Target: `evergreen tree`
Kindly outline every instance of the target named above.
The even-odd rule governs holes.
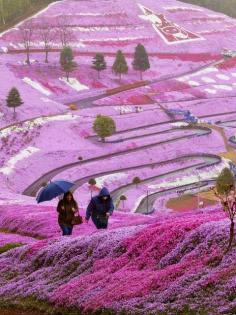
[[[107,66],[106,65],[105,59],[103,54],[99,53],[97,53],[93,59],[92,64],[92,68],[96,70],[98,73],[98,78],[100,78],[100,72],[106,69]]]
[[[9,108],[13,108],[14,110],[14,118],[16,114],[15,109],[23,104],[23,102],[20,95],[19,91],[15,88],[13,87],[10,91],[7,97],[6,103]]]
[[[72,72],[76,67],[77,66],[75,62],[74,63],[74,58],[72,50],[70,47],[64,47],[61,52],[60,57],[60,64],[62,69],[66,74],[67,81],[69,82],[69,76],[70,72]]]
[[[140,80],[142,80],[142,76],[143,72],[149,69],[150,67],[150,65],[148,55],[144,46],[140,44],[138,44],[135,49],[134,59],[132,63],[134,71],[135,70],[140,71]]]
[[[112,135],[116,130],[116,126],[114,121],[111,117],[100,115],[98,115],[95,120],[93,125],[93,129],[101,139],[104,143],[105,142],[105,138]]]
[[[117,76],[118,73],[119,77],[119,81],[121,81],[121,76],[122,74],[126,74],[128,71],[128,66],[125,57],[122,52],[121,50],[118,50],[115,61],[112,67],[112,69]]]

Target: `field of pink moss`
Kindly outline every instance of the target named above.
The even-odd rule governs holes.
[[[1,280],[0,297],[29,297],[33,295],[40,300],[48,300],[65,307],[75,306],[83,311],[104,309],[110,309],[118,311],[125,310],[133,314],[142,314],[146,313],[155,314],[159,311],[174,312],[181,311],[187,303],[192,311],[201,309],[210,314],[225,312],[232,313],[235,308],[235,269],[232,264],[235,258],[235,248],[225,254],[224,249],[227,244],[227,238],[229,227],[229,221],[225,220],[223,212],[216,209],[211,212],[203,214],[198,213],[179,216],[174,218],[157,220],[148,226],[122,227],[106,232],[93,233],[89,236],[44,240],[37,243],[13,250],[0,256],[0,276]],[[8,274],[14,273],[15,277],[10,280],[6,280]]]
[[[225,255],[229,231],[229,222],[219,206],[190,213],[187,208],[179,215],[165,207],[166,198],[159,197],[154,204],[155,212],[152,216],[132,213],[146,194],[147,187],[152,192],[157,192],[164,187],[172,187],[177,180],[192,176],[191,171],[181,171],[123,191],[127,198],[124,209],[121,202],[110,219],[108,231],[97,231],[92,222],[74,227],[73,237],[62,237],[57,221],[56,200],[38,206],[34,197],[21,196],[22,192],[37,179],[56,168],[76,163],[71,167],[61,171],[51,179],[63,178],[73,181],[94,176],[98,183],[94,193],[104,184],[112,191],[131,183],[135,175],[143,179],[177,170],[206,160],[194,157],[188,160],[164,164],[169,160],[189,154],[218,154],[226,151],[225,144],[220,134],[214,130],[208,135],[200,136],[200,132],[192,129],[176,129],[159,103],[167,108],[189,109],[195,116],[213,115],[235,110],[234,91],[236,84],[235,58],[216,65],[211,65],[221,58],[222,47],[236,49],[235,20],[208,10],[171,0],[141,0],[142,4],[155,10],[181,26],[201,36],[202,40],[173,45],[166,44],[149,22],[139,18],[142,13],[135,1],[83,1],[67,0],[55,3],[32,20],[38,24],[43,16],[54,28],[57,19],[62,13],[66,15],[73,37],[71,42],[78,67],[71,75],[71,83],[75,79],[81,91],[61,80],[65,76],[59,66],[59,39],[55,38],[54,51],[49,54],[50,63],[45,65],[43,52],[38,51],[31,54],[32,66],[26,65],[23,50],[21,35],[18,27],[0,36],[0,47],[7,48],[9,53],[1,53],[0,71],[4,79],[0,84],[1,126],[7,128],[0,130],[0,182],[2,186],[0,194],[0,246],[13,243],[21,243],[25,245],[0,255],[0,299],[33,297],[64,307],[75,307],[91,314],[95,311],[106,310],[125,311],[129,314],[141,315],[174,314],[184,313],[187,304],[190,310],[210,315],[223,314],[235,314],[236,275],[234,265],[236,253],[235,246]],[[99,93],[104,93],[108,89],[139,80],[139,74],[132,70],[133,50],[138,43],[144,44],[150,56],[151,69],[144,73],[144,80],[151,81],[147,86],[105,97],[96,101],[88,108],[80,108],[81,99]],[[92,124],[97,114],[110,115],[115,120],[118,133],[108,138],[106,144],[95,139]],[[117,49],[124,50],[130,72],[122,77],[121,84],[111,69]],[[17,111],[16,120],[6,106],[6,96],[13,84],[20,90],[24,104]],[[86,181],[74,192],[83,217],[90,198],[90,190]],[[91,60],[96,52],[103,52],[109,65],[98,80],[97,74],[91,67]],[[228,161],[224,161],[215,167],[207,167],[198,172],[209,173],[209,180],[216,176]],[[213,122],[235,118],[235,114],[205,118]],[[33,39],[32,48],[43,48],[37,32]],[[71,113],[65,103],[78,103],[78,110]],[[187,138],[160,144],[156,143],[179,137]],[[157,81],[174,75],[179,77],[157,83]],[[234,131],[228,127],[225,134],[230,137]],[[142,111],[137,114],[135,106],[142,106]],[[169,133],[152,134],[173,128]],[[161,162],[161,166],[153,167],[147,165]],[[210,65],[202,71],[196,71],[205,65]],[[29,122],[19,122],[41,116]],[[167,198],[175,197],[177,193],[171,193]],[[103,178],[102,172],[109,174]],[[84,158],[80,164],[79,157]]]

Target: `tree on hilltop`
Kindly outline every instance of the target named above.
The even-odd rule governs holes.
[[[61,68],[66,74],[66,78],[69,83],[69,76],[72,71],[77,67],[77,65],[74,61],[74,58],[72,50],[70,47],[64,47],[61,52],[60,57],[60,62]]]
[[[19,91],[14,87],[9,91],[9,94],[8,94],[6,102],[8,107],[14,109],[14,118],[16,114],[16,107],[22,106],[23,102],[20,95]]]
[[[143,72],[144,72],[150,68],[150,65],[148,55],[144,46],[140,44],[138,44],[135,49],[134,59],[132,63],[133,69],[136,70],[140,72],[140,80],[144,79],[143,78]]]
[[[128,71],[128,66],[125,57],[120,49],[119,51],[118,49],[114,63],[112,67],[113,72],[117,75],[119,75],[119,80],[121,83],[121,76],[122,74],[126,74]]]
[[[106,69],[107,67],[105,59],[103,54],[99,53],[97,53],[93,59],[92,62],[92,68],[96,70],[98,74],[98,78],[100,78],[100,72]]]

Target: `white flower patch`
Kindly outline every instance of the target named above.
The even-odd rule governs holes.
[[[182,10],[193,11],[202,12],[203,10],[199,8],[190,7],[184,6],[167,6],[169,7],[165,7],[162,9],[169,10]]]
[[[57,105],[58,105],[58,103],[50,99],[45,97],[41,97],[40,99],[44,102],[47,103],[51,103]]]
[[[24,77],[22,80],[29,85],[40,92],[48,96],[51,95],[51,91],[50,91],[42,86],[39,82],[35,81],[34,81],[31,79],[27,77]]]
[[[204,82],[209,83],[214,83],[217,82],[213,79],[208,77],[203,77],[200,79]]]
[[[101,38],[85,39],[81,40],[82,42],[84,41],[95,42],[96,44],[97,40],[99,43],[102,39],[103,42],[110,42],[114,41],[112,42],[122,41],[126,41],[139,40],[148,39],[151,37],[142,37],[144,36],[135,37],[129,36],[131,37],[112,37],[100,39]]]
[[[195,183],[199,182],[199,180],[204,181],[211,180],[209,179],[216,178],[225,167],[229,168],[229,166],[230,160],[223,158],[222,157],[222,161],[220,164],[213,166],[210,170],[199,172],[201,171],[192,171],[192,175],[189,175],[174,179],[167,181],[169,180],[167,180],[155,185],[149,185],[148,188],[153,190],[162,189],[166,189],[178,187]]]
[[[230,86],[226,85],[213,85],[215,89],[218,89],[227,91],[231,91],[234,89]]]
[[[25,60],[23,61],[19,61],[16,63],[20,64],[27,65],[27,61]],[[38,63],[38,61],[34,59],[30,59],[30,64]]]
[[[216,77],[222,80],[226,80],[227,81],[231,79],[227,76],[222,74],[217,74]]]
[[[79,118],[81,116],[74,115],[70,113],[69,114],[65,114],[53,116],[43,117],[38,118],[25,122],[23,127],[19,127],[18,125],[14,125],[6,128],[0,131],[0,138],[6,137],[7,136],[14,132],[18,133],[34,129],[37,126],[41,126],[49,122],[58,121],[64,121],[75,120]]]
[[[132,107],[130,106],[115,106],[114,109],[119,112],[124,113],[128,113],[133,112]]]
[[[178,81],[183,82],[188,81],[188,82],[193,78],[197,76],[211,73],[216,72],[218,72],[218,69],[214,67],[208,67],[208,68],[201,70],[198,71],[191,74],[190,74],[177,78]]]
[[[29,146],[25,149],[21,150],[19,153],[14,156],[10,158],[4,167],[0,168],[0,173],[2,173],[6,175],[9,175],[14,170],[15,166],[18,162],[27,158],[33,154],[39,151],[39,149],[38,148]]]
[[[171,126],[178,127],[185,127],[189,125],[188,123],[184,122],[174,122],[176,123],[171,123]]]
[[[201,84],[196,81],[191,80],[187,82],[189,85],[194,86],[192,87],[198,86]]]
[[[8,52],[8,48],[6,47],[1,47],[0,49],[0,53],[2,50],[3,53],[7,53]]]
[[[217,92],[216,90],[208,88],[204,89],[207,93],[214,94],[218,93]]]
[[[59,80],[65,83],[77,91],[88,90],[89,88],[89,87],[85,85],[80,83],[76,78],[69,78],[69,81],[67,81],[67,78],[63,77],[61,78],[59,78]]]
[[[230,76],[236,77],[236,73],[234,72],[230,74],[232,75]]]
[[[108,184],[113,182],[116,181],[117,181],[126,177],[127,177],[127,174],[125,173],[117,173],[115,174],[111,174],[107,175],[97,178],[96,179],[97,184],[95,185],[100,188],[102,188],[103,187],[105,182]]]

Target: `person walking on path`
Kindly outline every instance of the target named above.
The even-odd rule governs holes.
[[[74,198],[72,193],[70,191],[66,193],[65,193],[62,200],[59,201],[57,208],[57,212],[59,213],[58,220],[59,225],[62,231],[63,236],[65,236],[72,235],[73,227],[73,223],[72,223],[75,218],[75,214],[78,210],[78,206],[77,203]]]
[[[90,216],[92,220],[97,229],[107,229],[109,217],[113,214],[114,206],[113,201],[107,188],[105,187],[101,189],[100,194],[92,198],[87,208],[86,215],[85,219],[88,224],[88,222],[90,218]]]

